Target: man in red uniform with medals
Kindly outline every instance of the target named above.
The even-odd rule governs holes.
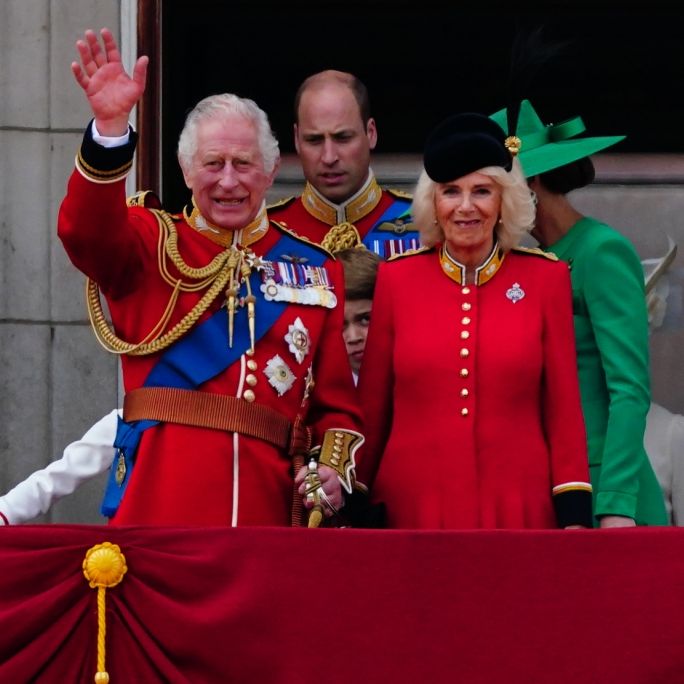
[[[306,186],[301,196],[284,200],[269,208],[269,214],[273,219],[333,252],[362,244],[385,259],[418,247],[418,236],[410,217],[411,197],[404,192],[380,188],[370,166],[370,153],[375,148],[378,137],[375,120],[371,117],[368,93],[363,83],[351,73],[328,70],[310,76],[302,83],[295,97],[294,141],[306,181]]]
[[[278,168],[279,152],[265,114],[251,101],[225,94],[204,99],[188,115],[177,153],[193,202],[181,215],[169,215],[147,199],[125,202],[125,177],[132,164],[136,135],[128,126],[129,114],[144,90],[147,57],[138,59],[131,78],[125,73],[112,32],[102,29],[103,46],[91,30],[77,44],[81,62],[71,66],[95,116],[88,128],[59,215],[59,235],[72,262],[88,277],[88,308],[99,340],[110,350],[121,355],[126,394],[103,512],[119,524],[290,525],[293,499],[293,464],[289,455],[293,423],[306,421],[311,434],[314,453],[318,454],[318,488],[303,483],[307,468],[301,467],[296,481],[308,507],[320,499],[327,514],[343,505],[342,489],[352,492],[354,482],[354,452],[362,440],[352,381],[341,336],[343,292],[341,269],[325,250],[270,222],[263,200]],[[101,310],[98,289],[106,296],[113,324],[110,328]]]

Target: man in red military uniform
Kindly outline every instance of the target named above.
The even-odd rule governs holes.
[[[270,217],[300,234],[334,252],[362,243],[385,259],[418,247],[418,234],[410,219],[411,197],[404,192],[380,188],[370,167],[370,153],[376,146],[378,134],[375,121],[371,116],[367,89],[359,79],[348,73],[329,70],[312,75],[302,83],[295,98],[295,115],[294,136],[296,149],[307,181],[302,196],[284,200],[269,208]]]
[[[102,344],[121,355],[126,396],[115,444],[117,448],[103,510],[118,524],[290,525],[293,494],[293,464],[288,454],[294,422],[307,420],[314,447],[320,446],[317,493],[330,511],[342,505],[342,488],[353,489],[353,454],[362,440],[350,372],[341,335],[343,291],[341,270],[326,251],[269,222],[263,198],[277,170],[279,153],[265,114],[251,101],[225,94],[204,99],[190,113],[179,142],[179,159],[193,202],[181,215],[172,216],[143,200],[126,204],[124,182],[133,158],[136,137],[127,124],[131,110],[144,90],[147,57],[138,59],[131,79],[124,71],[112,33],[103,28],[103,47],[91,30],[76,44],[82,61],[71,65],[95,116],[87,131],[59,215],[59,235],[72,262],[87,275],[91,320]],[[100,309],[98,288],[105,294],[114,326],[110,328]],[[306,469],[301,468],[297,482],[302,483]]]

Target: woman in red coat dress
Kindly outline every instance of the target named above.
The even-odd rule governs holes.
[[[498,528],[546,528],[591,526],[591,493],[575,357],[570,280],[567,265],[539,251],[515,247],[534,218],[534,206],[518,162],[508,150],[510,143],[499,126],[480,114],[462,114],[449,118],[433,131],[426,144],[422,174],[414,196],[414,214],[424,248],[379,266],[372,320],[360,378],[361,400],[366,422],[367,447],[360,460],[359,479],[371,486],[373,498],[386,504],[388,527],[433,529]]]

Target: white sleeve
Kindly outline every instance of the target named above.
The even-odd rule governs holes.
[[[126,133],[122,136],[113,137],[101,135],[96,127],[95,121],[93,119],[91,130],[93,141],[101,145],[106,148],[111,148],[126,145],[130,138],[130,126]]]
[[[4,496],[0,497],[0,525],[24,523],[48,511],[54,501],[73,492],[81,483],[107,470],[113,462],[115,450],[113,444],[116,435],[119,411],[113,410],[90,428],[81,439],[70,444],[66,447],[61,458],[51,463],[45,468],[33,473]]]

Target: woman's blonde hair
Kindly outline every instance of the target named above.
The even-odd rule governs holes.
[[[491,178],[502,188],[501,221],[496,224],[495,233],[500,246],[506,251],[518,245],[524,234],[533,227],[535,216],[535,208],[531,192],[526,182],[519,161],[515,158],[510,172],[501,167],[495,166],[486,167],[476,171]],[[416,185],[413,197],[412,213],[414,222],[419,231],[421,244],[430,247],[444,241],[444,231],[437,221],[435,210],[435,191],[438,184],[429,178],[428,174],[423,170]]]

